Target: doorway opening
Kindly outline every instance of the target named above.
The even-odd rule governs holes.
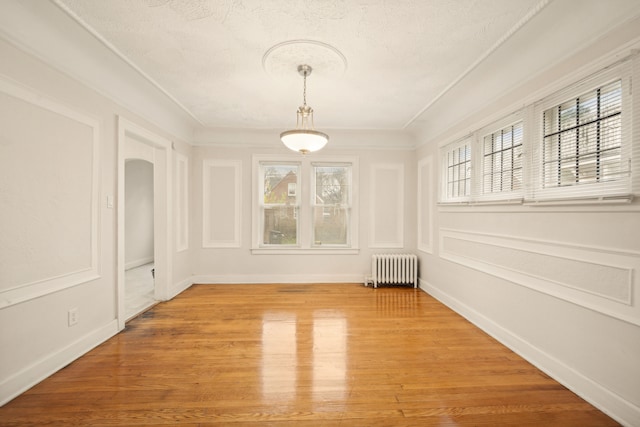
[[[117,318],[119,330],[125,329],[125,322],[157,302],[169,300],[172,291],[171,281],[173,276],[171,239],[172,235],[171,189],[172,175],[172,146],[170,141],[144,128],[118,116],[118,200],[117,223]],[[134,296],[133,288],[127,289],[126,271],[130,276],[139,274],[143,281],[140,293],[144,295],[139,298]],[[128,184],[136,197],[130,197],[129,207],[134,207],[127,218],[126,192]],[[134,174],[127,179],[127,169]],[[146,178],[132,178],[136,173]],[[131,218],[137,214],[141,214],[138,220]],[[139,184],[143,179],[146,184]],[[140,271],[133,271],[139,267]]]
[[[126,159],[125,164],[125,201],[124,205],[125,213],[125,315],[127,320],[138,315],[156,303],[155,294],[154,233],[154,165],[150,161],[139,159]]]

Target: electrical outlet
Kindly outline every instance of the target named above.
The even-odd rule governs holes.
[[[68,310],[68,326],[70,327],[76,325],[78,322],[78,310],[77,308],[73,308]]]

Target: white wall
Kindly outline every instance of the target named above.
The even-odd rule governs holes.
[[[153,164],[144,160],[135,159],[126,161],[125,166],[125,268],[129,269],[153,262],[154,252],[154,210],[153,187]]]
[[[308,283],[327,282],[363,282],[365,276],[370,274],[370,255],[375,252],[401,252],[415,247],[415,235],[412,229],[415,222],[415,169],[413,152],[409,150],[379,150],[355,151],[326,148],[321,152],[323,157],[340,156],[356,156],[359,164],[358,218],[359,238],[355,243],[359,249],[356,254],[252,254],[252,189],[255,184],[252,180],[252,154],[277,154],[289,156],[292,152],[280,146],[276,133],[273,138],[274,149],[194,147],[193,153],[191,197],[193,201],[191,242],[194,242],[192,267],[196,282],[219,283],[261,283],[284,282]],[[203,162],[212,159],[238,164],[240,171],[240,232],[238,248],[203,248],[203,200],[210,200],[203,185]],[[398,186],[391,188],[382,186],[374,187],[371,179],[388,172],[383,166],[390,166],[402,171],[397,176],[403,187],[403,195],[396,194]],[[371,242],[370,225],[375,221],[377,230],[391,229],[398,230],[400,237],[392,242]],[[375,195],[379,201],[392,198],[405,201],[398,205],[390,217],[381,214],[379,210],[371,209],[372,199]],[[235,225],[235,219],[225,215],[219,215],[212,220],[228,220],[221,226],[233,230]],[[230,207],[224,205],[218,208],[223,212]],[[225,182],[225,185],[236,186],[234,182]]]
[[[630,286],[637,286],[640,257],[640,203],[637,199],[627,205],[542,206],[510,205],[478,206],[455,206],[437,205],[439,169],[438,147],[483,126],[489,118],[515,111],[532,95],[543,93],[556,82],[577,71],[586,71],[605,66],[604,57],[640,35],[640,27],[637,22],[622,31],[598,41],[589,49],[577,53],[500,98],[498,102],[487,104],[471,117],[458,117],[458,123],[432,139],[416,152],[420,166],[420,207],[418,247],[422,265],[421,287],[451,307],[583,397],[625,425],[640,425],[640,325],[626,320],[625,313],[638,308],[637,294],[629,304],[614,303],[606,296],[595,296],[588,291],[588,286],[597,286],[605,294],[614,291],[610,271],[631,271]],[[607,270],[600,276],[583,276],[576,290],[562,285],[568,276],[578,276],[583,267]],[[477,262],[494,258],[499,254],[508,254],[498,262]],[[640,149],[637,139],[634,150]],[[609,61],[618,59],[614,54]]]
[[[111,99],[84,85],[78,73],[72,77],[39,60],[38,47],[14,38],[4,19],[7,15],[3,9],[2,25],[5,31],[0,38],[0,162],[0,197],[2,204],[0,215],[0,403],[4,403],[64,366],[118,331],[117,312],[116,258],[117,117],[122,116],[175,141],[170,135]],[[19,8],[37,5],[37,16],[41,13],[61,28],[72,28],[75,24],[48,2],[3,2],[2,8],[17,6],[10,18],[21,23],[15,30],[28,29],[27,38],[46,30],[20,14]],[[189,270],[187,251],[179,253],[174,252],[174,284],[187,281]],[[176,140],[175,152],[190,157],[189,146]],[[162,115],[169,114],[177,128],[184,128],[179,114],[164,110]],[[78,324],[68,326],[68,309],[78,310]],[[91,36],[77,34],[73,43],[91,42]],[[114,81],[122,77],[111,75],[103,78]],[[61,53],[72,46],[59,46]],[[153,108],[164,109],[161,101]],[[130,105],[140,107],[133,98]],[[47,40],[54,44],[55,36]],[[51,44],[46,49],[54,50]]]

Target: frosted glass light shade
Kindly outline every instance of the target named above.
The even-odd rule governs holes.
[[[297,129],[283,132],[280,136],[282,141],[286,147],[294,151],[304,154],[320,150],[327,144],[329,137],[325,133],[314,130],[306,129]]]

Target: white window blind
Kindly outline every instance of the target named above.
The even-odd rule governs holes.
[[[625,196],[632,193],[631,182],[632,154],[632,118],[630,76],[630,63],[614,67],[576,84],[539,102],[534,109],[537,131],[531,143],[534,152],[531,161],[532,191],[527,198],[537,201],[549,199],[598,198]]]
[[[481,181],[481,190],[482,198],[495,200],[499,199],[522,198],[523,180],[523,144],[524,128],[522,120],[505,126],[484,135],[481,139],[482,150]]]
[[[467,138],[457,142],[443,147],[441,152],[442,166],[442,185],[440,198],[442,202],[449,202],[468,201],[471,194],[471,178],[472,174],[471,161],[471,139]]]

